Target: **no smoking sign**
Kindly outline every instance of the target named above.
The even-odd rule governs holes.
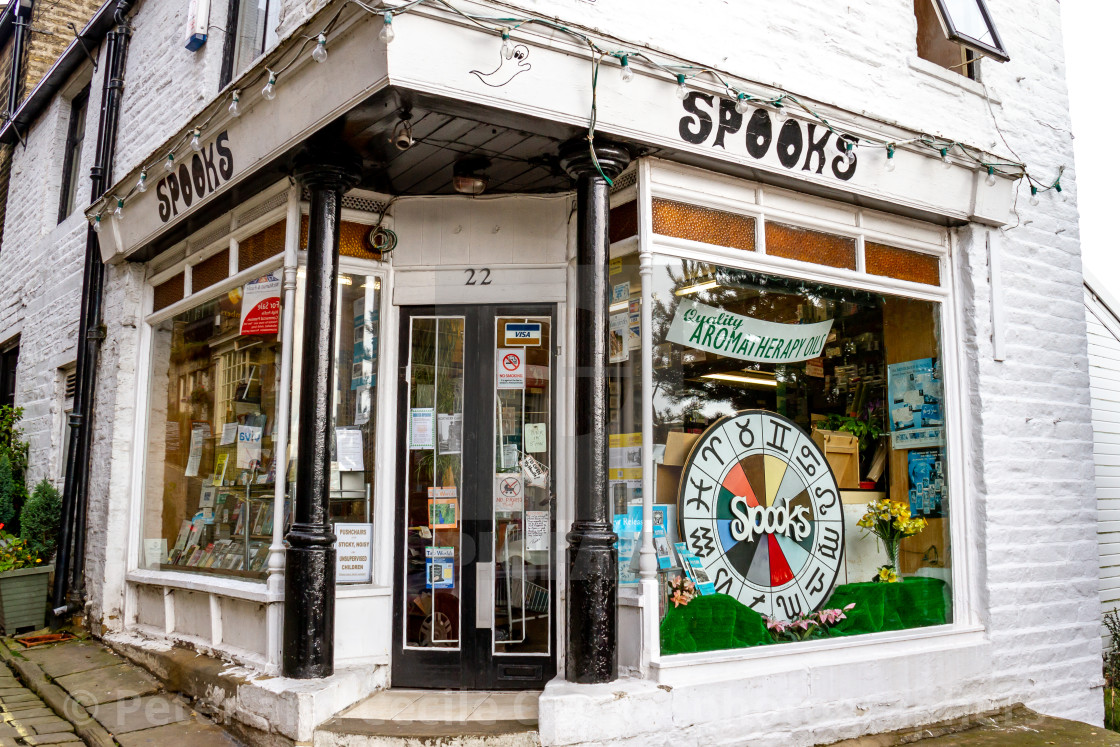
[[[496,367],[497,389],[501,390],[518,389],[525,389],[525,368],[524,353],[523,349],[498,348],[497,353],[497,363]]]

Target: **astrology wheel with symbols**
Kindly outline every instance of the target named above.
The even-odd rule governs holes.
[[[839,488],[823,452],[797,424],[777,413],[761,410],[747,410],[718,420],[701,435],[691,450],[682,475],[679,499],[681,537],[703,564],[717,591],[737,598],[743,604],[772,619],[789,620],[820,608],[830,595],[842,563],[844,526]]]

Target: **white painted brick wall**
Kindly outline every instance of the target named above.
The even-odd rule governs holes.
[[[724,744],[752,735],[751,744],[806,744],[956,716],[1019,701],[1047,713],[1100,723],[1102,716],[1091,432],[1073,155],[1070,139],[1057,2],[988,2],[1013,59],[1007,64],[982,62],[985,88],[938,74],[914,56],[915,23],[910,4],[879,0],[827,8],[811,0],[668,3],[626,1],[522,0],[511,4],[615,34],[630,44],[644,44],[861,114],[1022,158],[1045,181],[1065,164],[1065,202],[1048,195],[1033,209],[1020,188],[1017,218],[1002,232],[971,226],[954,230],[957,307],[970,453],[950,455],[967,466],[964,502],[970,552],[956,547],[955,559],[967,560],[974,586],[974,605],[987,635],[963,648],[942,650],[931,640],[926,649],[873,661],[820,662],[802,671],[751,678],[748,664],[739,680],[664,690],[625,681],[597,691],[553,692],[542,701],[542,722],[554,715],[548,741],[574,744],[606,739],[605,703],[621,702],[617,725],[628,721],[632,744]],[[80,274],[83,229],[77,221],[54,229],[48,192],[64,107],[56,103],[32,130],[26,152],[19,148],[0,268],[0,337],[23,330],[19,400],[27,406],[37,471],[54,445],[50,377],[59,360],[72,355],[77,298],[58,291]],[[102,355],[91,486],[88,575],[94,620],[119,631],[129,501],[142,269],[128,265],[107,272],[106,320],[109,334]],[[189,117],[217,94],[222,37],[216,29],[202,52],[188,53],[180,43],[186,5],[175,0],[146,0],[135,13],[116,169],[122,174],[188,126]],[[1005,361],[993,360],[987,233],[1002,259]],[[313,0],[283,4],[281,33],[291,31],[325,3]],[[213,3],[213,24],[224,26],[224,3]],[[863,648],[870,660],[883,652]]]
[[[90,92],[86,137],[83,147],[77,192],[79,208],[66,220],[58,222],[65,142],[70,115],[70,98],[80,91],[90,72],[81,70],[69,81],[26,136],[26,147],[18,144],[14,150],[3,244],[0,260],[0,341],[20,334],[16,403],[24,409],[23,427],[31,446],[29,488],[44,477],[59,485],[63,436],[67,435],[62,410],[64,381],[59,369],[76,361],[76,340],[87,224],[81,211],[90,193],[89,170],[93,163],[99,91]]]

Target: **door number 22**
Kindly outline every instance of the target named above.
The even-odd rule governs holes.
[[[467,269],[463,271],[469,274],[464,285],[487,285],[491,284],[491,272],[490,268],[482,268],[478,269]]]

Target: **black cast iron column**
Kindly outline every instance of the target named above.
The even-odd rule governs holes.
[[[614,546],[617,538],[612,528],[608,476],[608,441],[609,411],[607,374],[609,318],[609,188],[599,169],[613,180],[631,161],[627,149],[605,142],[594,147],[599,167],[594,166],[587,139],[576,139],[560,147],[561,165],[577,181],[577,276],[575,360],[576,372],[574,405],[576,446],[575,515],[572,530],[568,533],[566,678],[573,683],[607,683],[617,678],[617,552]]]
[[[358,158],[352,154],[319,150],[310,153],[297,170],[297,178],[310,190],[310,198],[299,409],[296,448],[297,469],[293,522],[287,536],[283,649],[283,676],[297,678],[320,678],[333,674],[335,579],[335,536],[330,528],[329,507],[331,399],[335,381],[333,348],[337,299],[336,286],[339,258],[339,231],[342,195],[358,182]]]

